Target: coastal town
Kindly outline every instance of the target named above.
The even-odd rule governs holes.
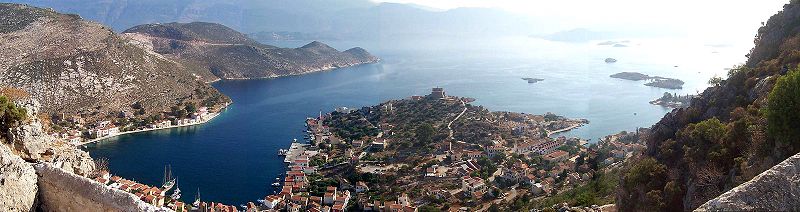
[[[588,124],[587,120],[565,118],[554,114],[536,115],[507,112],[490,112],[485,108],[468,104],[475,99],[447,96],[443,88],[433,88],[431,94],[389,101],[376,106],[357,109],[341,108],[306,120],[308,143],[295,141],[289,149],[282,149],[278,154],[284,155],[288,167],[284,179],[275,183],[276,193],[264,196],[263,203],[252,210],[300,211],[482,211],[529,196],[543,200],[595,180],[602,174],[620,166],[620,162],[646,148],[638,142],[641,134],[647,133],[647,129],[638,129],[633,133],[624,132],[609,136],[590,146],[586,140],[561,136],[556,134]]]
[[[51,127],[56,128],[51,135],[62,139],[68,143],[73,145],[80,146],[100,141],[121,135],[142,132],[182,127],[192,126],[205,123],[218,116],[220,112],[226,108],[231,103],[226,103],[217,109],[205,106],[197,107],[194,104],[188,103],[182,108],[178,107],[172,111],[166,111],[142,119],[125,112],[120,112],[117,118],[110,120],[101,120],[94,123],[89,123],[79,116],[61,117],[52,118],[54,123]]]
[[[330,112],[305,119],[306,135],[304,141],[294,140],[289,147],[278,151],[287,167],[285,173],[272,184],[274,192],[258,200],[237,206],[214,202],[203,201],[198,190],[192,203],[181,202],[181,190],[169,167],[165,167],[163,185],[148,185],[110,174],[108,170],[100,169],[93,179],[106,186],[133,194],[144,202],[166,210],[181,211],[322,211],[326,212],[347,211],[495,211],[501,206],[506,208],[517,207],[522,200],[526,209],[559,208],[569,207],[569,201],[558,198],[564,194],[606,178],[622,166],[622,162],[645,149],[639,139],[649,132],[646,128],[607,136],[594,143],[578,138],[568,138],[558,134],[589,124],[588,120],[567,118],[550,113],[539,115],[509,112],[492,112],[480,106],[470,105],[475,99],[445,95],[444,88],[433,88],[430,94],[385,102],[375,106],[354,109],[342,107]],[[208,112],[207,108],[199,108],[192,118],[175,122],[161,121],[141,130],[152,130],[201,123],[215,117],[217,113]],[[89,132],[100,138],[121,134],[113,123],[101,123]],[[605,211],[604,205],[577,209],[588,211]],[[604,200],[600,196],[596,202],[600,203]]]

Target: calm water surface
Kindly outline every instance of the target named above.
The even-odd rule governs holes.
[[[410,43],[368,42],[364,43],[332,42],[332,46],[342,49],[360,45],[383,59],[380,63],[305,75],[272,79],[217,82],[214,86],[233,99],[234,103],[219,117],[206,125],[121,136],[87,147],[93,157],[109,157],[112,173],[152,185],[159,185],[162,179],[164,166],[170,164],[184,194],[183,200],[191,203],[198,187],[204,200],[238,205],[261,198],[274,192],[270,185],[285,168],[281,158],[276,155],[278,149],[287,147],[293,138],[302,138],[304,118],[342,106],[355,107],[374,105],[387,100],[427,94],[432,86],[442,86],[451,95],[478,98],[474,104],[486,106],[490,109],[540,114],[550,112],[575,118],[588,118],[591,124],[565,134],[593,140],[618,131],[651,126],[670,110],[647,102],[660,96],[666,91],[690,95],[704,89],[706,80],[715,75],[724,75],[724,68],[742,61],[746,48],[713,48],[697,43],[678,41],[634,41],[626,48],[581,44],[556,43],[529,39],[519,39],[509,42],[493,43],[478,41],[456,43],[440,42],[416,42]],[[608,78],[611,73],[631,71],[682,79],[687,82],[683,90],[670,90],[647,87],[642,83]],[[271,44],[288,47],[299,47],[306,42],[283,42]],[[520,77],[544,78],[542,82],[530,85]],[[611,65],[603,62],[607,56],[620,61]]]

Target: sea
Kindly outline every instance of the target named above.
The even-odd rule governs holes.
[[[236,80],[215,82],[213,86],[232,99],[233,103],[215,119],[203,125],[119,136],[84,147],[95,158],[109,158],[111,173],[151,185],[162,185],[165,166],[169,165],[183,193],[181,200],[192,203],[198,190],[202,200],[234,205],[255,202],[276,191],[271,185],[286,168],[282,158],[277,155],[279,149],[288,147],[294,138],[302,140],[305,118],[329,112],[339,107],[357,108],[378,104],[388,100],[428,94],[433,87],[442,87],[450,95],[476,98],[474,105],[481,105],[493,111],[509,111],[536,114],[553,113],[571,118],[586,118],[590,124],[559,135],[582,138],[594,142],[607,135],[653,125],[671,109],[647,103],[668,92],[682,95],[702,92],[708,86],[707,81],[714,76],[725,76],[728,68],[745,61],[749,45],[708,45],[702,42],[677,39],[644,39],[618,40],[623,47],[597,44],[602,41],[578,43],[555,42],[526,37],[516,37],[489,41],[484,39],[453,40],[449,39],[405,41],[388,40],[366,41],[322,41],[340,50],[360,46],[382,59],[379,63],[274,79]],[[634,72],[681,79],[686,82],[683,89],[671,90],[645,86],[643,81],[628,81],[608,77],[617,72]],[[267,44],[292,48],[301,46],[311,41],[280,41]],[[545,81],[529,84],[524,77],[541,78]],[[616,58],[617,63],[605,63],[605,58]]]

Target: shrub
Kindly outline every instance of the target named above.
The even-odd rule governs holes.
[[[776,83],[773,89],[768,96],[768,104],[766,113],[768,124],[768,134],[777,141],[791,144],[796,147],[800,144],[800,120],[800,106],[800,71],[794,70],[779,78]]]
[[[653,158],[647,157],[637,162],[624,176],[624,185],[627,190],[633,190],[634,187],[642,185],[646,185],[652,188],[661,188],[661,186],[654,186],[662,184],[661,180],[657,180],[666,176],[667,171],[665,166],[661,164]]]
[[[8,98],[4,96],[0,96],[0,138],[6,137],[5,132],[7,132],[7,129],[18,126],[20,122],[27,118],[27,112],[24,108],[18,107]]]

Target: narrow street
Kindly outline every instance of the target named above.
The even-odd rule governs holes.
[[[454,132],[451,127],[453,123],[461,117],[467,110],[466,103],[462,100],[460,100],[464,108],[460,114],[455,117],[452,121],[448,123],[447,127],[450,132],[448,137],[449,139],[453,139]]]

